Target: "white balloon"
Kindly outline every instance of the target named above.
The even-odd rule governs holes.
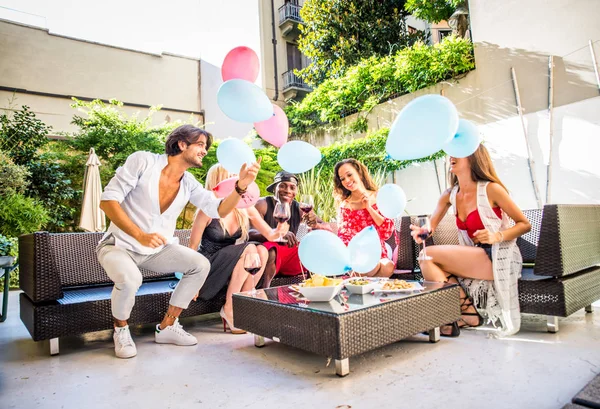
[[[292,173],[300,173],[305,172],[311,169],[319,163],[322,157],[321,152],[315,147],[307,142],[295,140],[286,143],[278,150],[277,158],[279,165],[286,171]]]
[[[382,215],[392,219],[401,217],[405,209],[407,201],[406,196],[401,187],[395,184],[386,184],[379,189],[376,199],[377,206]]]
[[[241,168],[244,163],[249,164],[256,162],[256,158],[252,149],[244,142],[238,139],[232,138],[225,140],[219,144],[216,154],[219,162],[228,172],[238,174]]]

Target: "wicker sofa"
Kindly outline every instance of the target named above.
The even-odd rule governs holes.
[[[95,248],[104,233],[59,233],[38,232],[19,237],[20,279],[20,286],[23,291],[20,295],[20,316],[34,341],[50,340],[50,351],[52,355],[59,353],[58,337],[109,329],[113,326],[110,302],[112,283],[98,262]],[[162,274],[142,269],[143,282],[136,297],[136,302],[129,321],[133,325],[159,322],[167,309],[171,293],[177,282],[174,273]],[[225,300],[225,290],[216,297],[207,301],[200,300],[191,303],[189,308],[182,313],[182,317],[218,312]],[[190,230],[180,230],[175,233],[181,244],[186,245],[189,241]],[[283,285],[299,280],[295,277],[277,278],[273,281],[273,285]]]
[[[521,313],[547,315],[547,328],[549,332],[558,332],[558,317],[566,317],[583,308],[588,312],[592,312],[591,304],[600,298],[600,205],[547,205],[542,209],[523,211],[533,227],[531,231],[517,240],[524,262],[522,277],[519,281],[519,297]],[[458,244],[454,218],[448,214],[443,220],[434,235],[432,244]]]

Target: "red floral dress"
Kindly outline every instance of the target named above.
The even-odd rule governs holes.
[[[388,258],[385,242],[394,232],[394,220],[387,218],[385,218],[383,223],[378,227],[367,209],[354,210],[346,207],[340,207],[340,220],[338,230],[338,237],[347,245],[353,237],[365,228],[369,226],[374,226],[378,233],[380,238],[382,250],[381,258]],[[376,204],[371,207],[380,214]]]

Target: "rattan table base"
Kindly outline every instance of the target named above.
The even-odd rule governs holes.
[[[435,342],[439,341],[439,326],[460,319],[459,288],[455,285],[448,285],[435,291],[426,292],[384,302],[356,310],[339,313],[326,312],[296,305],[277,302],[260,298],[261,290],[256,299],[244,294],[233,294],[235,326],[255,334],[255,346],[260,347],[264,346],[264,337],[329,358],[335,359],[337,376],[346,376],[349,372],[349,363],[348,358],[401,340],[424,331],[430,330],[430,341]]]

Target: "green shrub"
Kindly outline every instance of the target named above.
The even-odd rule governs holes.
[[[17,238],[10,238],[0,234],[0,256],[8,256],[17,257],[18,253],[18,247]]]
[[[367,58],[347,69],[343,76],[326,80],[317,87],[300,102],[287,105],[286,110],[293,134],[304,134],[325,123],[332,123],[355,112],[362,113],[362,118],[352,125],[357,130],[363,130],[366,116],[378,104],[388,99],[399,95],[413,92],[470,71],[475,67],[471,41],[450,36],[446,38],[440,43],[430,46],[417,41],[413,46],[402,49],[393,55]]]
[[[0,151],[0,197],[11,194],[23,194],[29,184],[28,179],[30,175],[29,171],[23,166],[14,164],[10,156],[4,152]]]
[[[47,136],[51,128],[38,119],[28,106],[22,106],[22,108],[13,112],[5,112],[0,115],[0,149],[8,153],[15,164],[22,165],[26,165],[37,157],[38,149],[48,143]]]
[[[31,198],[16,194],[4,196],[0,202],[0,234],[7,236],[15,237],[20,235],[34,232],[39,230],[46,225],[50,218],[47,211],[42,204]]]

